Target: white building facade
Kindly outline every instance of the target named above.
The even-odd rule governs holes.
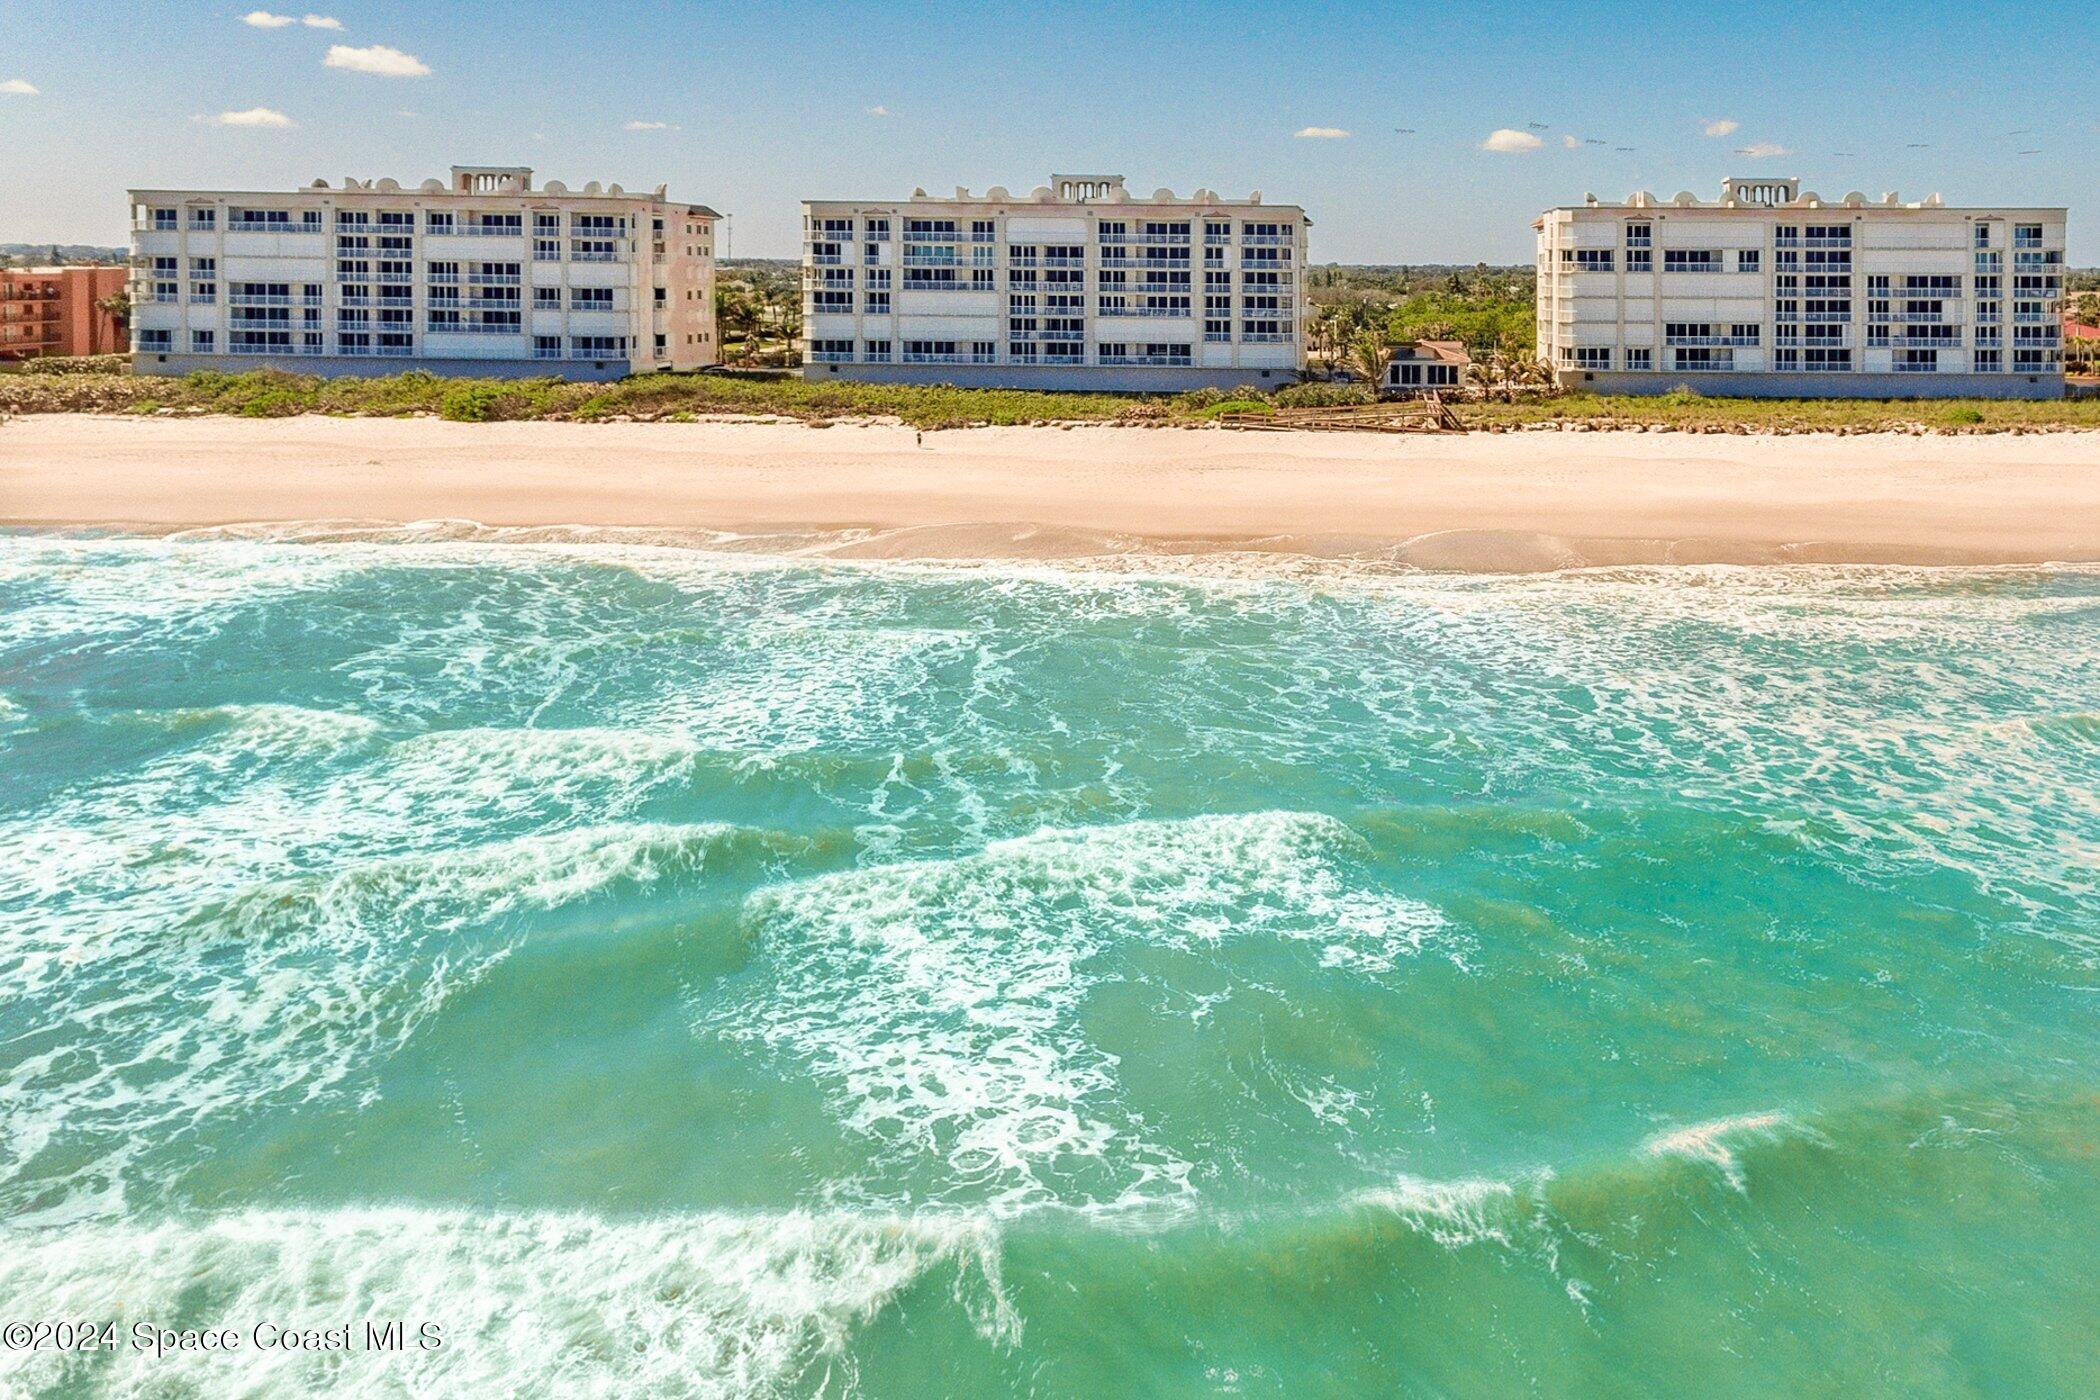
[[[1950,208],[1937,196],[1905,204],[1892,194],[1872,203],[1856,192],[1832,202],[1801,190],[1797,179],[1726,181],[1718,202],[1681,194],[1664,203],[1647,194],[1548,210],[1538,222],[1538,347],[1562,385],[1606,393],[1660,393],[1681,385],[1712,396],[2060,398],[2064,391],[2060,324],[2066,226],[2064,208]]]
[[[166,374],[271,366],[319,374],[383,374],[413,368],[454,375],[607,379],[649,370],[699,368],[719,361],[714,312],[714,210],[668,201],[662,186],[645,195],[592,183],[573,191],[556,181],[536,189],[524,167],[453,167],[449,183],[429,179],[412,188],[387,179],[315,184],[290,193],[133,190],[132,348],[138,372]]]
[[[1021,197],[995,186],[980,196],[929,197],[921,190],[905,201],[814,201],[805,203],[805,376],[994,387],[1119,391],[1179,391],[1206,385],[1278,387],[1295,380],[1302,367],[1307,218],[1298,206],[1265,204],[1258,193],[1236,201],[1204,189],[1184,198],[1162,189],[1145,199],[1127,192],[1121,176],[1061,176]]]

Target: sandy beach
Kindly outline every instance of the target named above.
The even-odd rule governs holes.
[[[920,434],[899,426],[719,422],[688,424],[457,424],[428,420],[302,418],[270,420],[31,416],[0,424],[0,521],[11,527],[106,526],[155,531],[235,523],[472,521],[489,526],[588,526],[763,536],[785,549],[839,556],[955,558],[1069,557],[1151,550],[1244,549],[1319,555],[1369,554],[1438,569],[1529,570],[1640,562],[1854,562],[1960,564],[2100,561],[2100,434],[1932,436],[1732,436],[1662,433],[1521,434],[1430,437],[1077,427],[990,428]]]

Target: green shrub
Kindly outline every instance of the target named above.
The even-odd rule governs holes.
[[[1294,385],[1278,391],[1274,397],[1276,406],[1284,408],[1316,408],[1375,403],[1375,395],[1367,386],[1313,382]]]
[[[1275,407],[1265,400],[1257,399],[1229,398],[1219,402],[1204,411],[1198,416],[1208,419],[1234,413],[1272,413]]]
[[[18,367],[22,373],[59,375],[129,373],[131,368],[130,356],[122,354],[90,356],[52,356],[32,358],[21,363]]]
[[[1945,422],[1958,425],[1979,424],[1984,421],[1984,415],[1979,409],[1972,407],[1959,407],[1949,411],[1945,416]]]
[[[501,411],[506,393],[503,388],[485,381],[463,381],[444,389],[439,405],[439,416],[445,420],[459,422],[476,422],[489,421],[504,416]]]

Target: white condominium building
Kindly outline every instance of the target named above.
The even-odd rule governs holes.
[[[444,374],[607,379],[645,370],[695,368],[719,361],[713,302],[715,211],[668,201],[661,186],[646,195],[591,183],[576,191],[554,181],[535,189],[527,167],[453,167],[450,184],[433,179],[411,188],[389,179],[315,184],[290,193],[133,190],[133,352],[138,372],[176,374],[203,368],[242,369],[267,365],[322,374],[389,373],[412,367]]]
[[[952,197],[930,197],[921,189],[905,201],[814,201],[805,203],[805,372],[808,377],[1032,388],[1152,391],[1290,383],[1302,368],[1306,217],[1298,206],[1264,204],[1259,193],[1231,200],[1205,189],[1183,198],[1163,189],[1146,198],[1131,195],[1120,176],[1059,176],[1023,196],[995,186],[980,196],[959,188]]]
[[[1549,210],[1538,221],[1538,349],[1563,385],[1611,393],[1662,392],[1683,384],[1706,394],[1799,397],[2060,397],[2064,391],[2059,310],[2063,287],[2066,211],[2061,208],[1953,208],[1936,196],[1907,204],[1890,194],[1873,203],[1857,192],[1828,202],[1788,179],[1727,180],[1719,201],[1701,201],[1686,193],[1664,202],[1642,192],[1616,205],[1597,201]]]

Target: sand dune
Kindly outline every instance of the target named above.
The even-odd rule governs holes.
[[[154,530],[245,522],[465,520],[492,526],[626,527],[735,545],[852,557],[1036,558],[1227,549],[1379,558],[1450,570],[1533,570],[1632,562],[1997,563],[2100,560],[2100,434],[1936,436],[1730,436],[1630,433],[1416,437],[1083,427],[977,429],[920,435],[900,426],[762,423],[465,425],[423,420],[305,418],[267,421],[46,416],[0,424],[0,520],[11,526],[108,525]]]

